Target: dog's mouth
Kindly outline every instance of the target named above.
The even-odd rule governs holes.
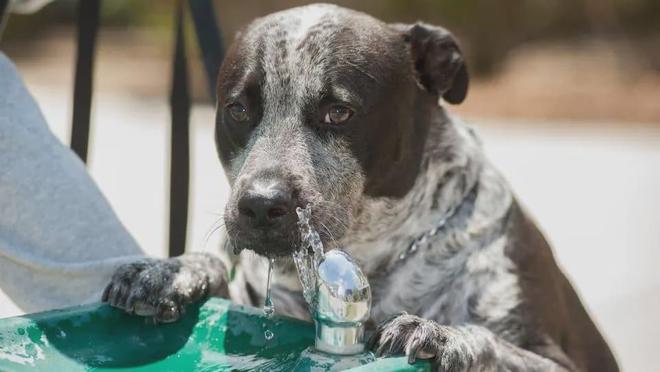
[[[309,243],[303,240],[298,232],[295,239],[287,241],[283,241],[274,239],[270,239],[266,237],[248,240],[244,239],[237,239],[230,237],[230,243],[234,254],[239,254],[244,250],[251,251],[261,256],[268,258],[280,258],[289,257],[295,252],[303,248],[308,247]],[[334,241],[325,234],[319,231],[318,233],[322,246],[327,250],[334,248]]]
[[[275,242],[271,240],[265,240],[252,245],[245,248],[250,250],[259,255],[269,258],[274,258],[287,257],[292,255],[295,251],[299,249],[299,244],[283,243]]]
[[[327,249],[333,249],[337,239],[328,223],[312,218],[308,209],[306,218],[298,218],[284,227],[277,229],[247,229],[231,221],[227,221],[227,230],[229,234],[229,240],[234,254],[240,254],[244,249],[268,258],[276,258],[289,257],[295,252],[303,248],[307,248],[316,241]],[[298,210],[306,210],[306,208],[298,208]]]
[[[279,232],[265,231],[242,231],[233,233],[229,233],[230,242],[234,254],[238,254],[244,250],[248,250],[265,257],[270,258],[276,258],[288,256],[300,248],[301,242],[300,235],[295,227],[285,234]]]

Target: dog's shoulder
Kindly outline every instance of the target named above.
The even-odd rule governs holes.
[[[581,370],[606,371],[618,371],[617,364],[611,351],[587,312],[578,295],[556,262],[551,248],[537,225],[515,199],[511,207],[509,224],[507,254],[516,265],[521,290],[525,300],[524,305],[525,322],[534,330],[534,334],[528,334],[528,342],[531,349],[545,354],[541,349],[553,348],[553,344],[560,348]]]

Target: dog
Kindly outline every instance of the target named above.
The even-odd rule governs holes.
[[[484,156],[478,136],[466,124],[448,114],[444,104],[460,104],[468,94],[469,78],[465,60],[456,40],[446,29],[426,24],[387,24],[365,14],[332,5],[318,4],[283,11],[256,20],[239,32],[221,67],[217,88],[216,141],[219,157],[232,188],[224,216],[226,235],[223,245],[232,257],[232,281],[221,257],[208,253],[193,253],[170,259],[147,259],[118,267],[104,293],[103,300],[118,308],[162,322],[176,321],[183,313],[185,305],[208,296],[223,296],[242,304],[264,304],[264,257],[276,259],[276,279],[273,291],[277,312],[300,318],[310,319],[290,255],[300,244],[295,208],[311,205],[312,223],[318,230],[326,249],[343,249],[357,261],[370,282],[373,295],[370,347],[380,355],[407,355],[410,362],[427,357],[442,371],[487,370],[543,371],[618,371],[617,362],[570,284],[556,264],[548,243],[516,200],[508,184]]]

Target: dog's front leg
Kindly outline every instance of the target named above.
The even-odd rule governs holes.
[[[117,268],[103,294],[102,301],[106,302],[113,306],[138,315],[152,317],[157,322],[172,322],[178,320],[183,314],[187,304],[200,300],[208,296],[228,297],[228,274],[225,266],[218,256],[208,253],[190,253],[178,257],[166,259],[157,259],[147,258],[134,262],[122,265]]]
[[[432,359],[435,368],[441,371],[558,371],[570,370],[569,367],[562,366],[547,358],[516,346],[500,338],[486,328],[477,325],[451,326],[444,326],[432,321],[412,315],[401,313],[382,322],[370,339],[369,348],[376,351],[378,355],[386,355],[405,354],[408,358],[409,363],[413,363],[417,358],[424,359]]]

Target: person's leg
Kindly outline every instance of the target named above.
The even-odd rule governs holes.
[[[0,51],[0,317],[15,315],[19,312],[32,312],[99,300],[102,292],[116,266],[144,254],[121,223],[79,159],[51,133],[37,105],[26,89],[13,64]]]

